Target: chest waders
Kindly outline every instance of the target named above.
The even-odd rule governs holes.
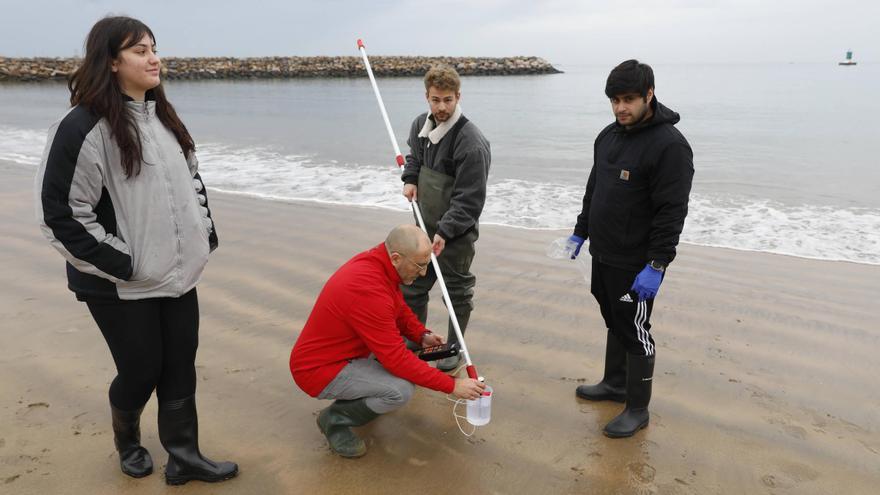
[[[444,157],[438,158],[434,152],[440,146],[431,146],[428,139],[423,139],[424,162],[419,171],[417,196],[418,202],[429,238],[433,241],[440,220],[450,207],[454,184],[455,165],[454,160],[455,141],[461,129],[469,121],[462,115],[442,141],[449,143]],[[472,301],[475,283],[475,277],[470,271],[475,251],[475,243],[478,237],[478,225],[474,226],[463,234],[452,239],[446,239],[446,244],[438,259],[439,264],[461,332],[465,332],[473,306]],[[405,300],[422,323],[426,323],[429,292],[438,278],[432,265],[428,270],[426,275],[415,280],[411,285],[402,287]],[[453,356],[438,362],[438,368],[445,371],[453,369],[458,366],[460,356]],[[451,343],[459,341],[450,320],[448,327],[447,341]],[[438,167],[431,168],[429,164],[434,164],[438,160]]]

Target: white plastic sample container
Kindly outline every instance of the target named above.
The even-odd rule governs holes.
[[[471,425],[478,426],[482,426],[488,424],[491,418],[491,405],[493,393],[493,388],[487,384],[480,398],[473,400],[467,400],[467,420]]]

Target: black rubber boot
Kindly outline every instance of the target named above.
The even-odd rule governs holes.
[[[595,401],[603,401],[607,400],[624,403],[626,399],[626,377],[627,355],[624,347],[616,336],[609,330],[607,334],[604,370],[604,376],[598,384],[592,385],[579,385],[576,390],[576,395],[583,399]]]
[[[437,362],[437,369],[445,372],[452,371],[459,367],[464,354],[460,353],[457,355],[442,359]],[[470,308],[465,309],[455,309],[455,313],[457,318],[462,335],[466,332],[471,312]],[[458,338],[455,332],[451,319],[448,324],[447,341],[450,344],[458,342]]]
[[[649,421],[648,407],[651,397],[655,356],[641,356],[629,354],[627,365],[627,399],[624,411],[607,424],[603,431],[605,435],[612,438],[618,438],[629,437],[648,425]]]
[[[119,455],[121,470],[126,474],[135,478],[141,478],[153,473],[153,463],[149,452],[140,445],[140,433],[139,422],[143,408],[133,411],[124,411],[116,408],[111,404],[112,426],[114,434],[114,443]]]
[[[366,444],[349,428],[353,426],[363,426],[380,415],[372,410],[366,405],[366,398],[352,400],[336,400],[331,405],[320,412],[317,419],[317,424],[321,432],[326,436],[331,450],[342,457],[355,458],[363,456],[366,452]]]
[[[230,462],[216,462],[202,456],[199,449],[198,434],[198,422],[194,395],[183,399],[160,403],[158,420],[160,441],[169,454],[169,458],[165,471],[166,483],[170,485],[180,485],[192,480],[211,482],[220,482],[234,477],[239,473],[237,464]]]

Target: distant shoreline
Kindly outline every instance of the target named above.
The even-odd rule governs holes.
[[[323,57],[269,57],[247,58],[219,57],[190,58],[170,57],[163,59],[163,77],[170,80],[226,80],[249,79],[281,79],[334,77],[338,78],[365,77],[366,73],[361,58],[352,56]],[[377,76],[394,77],[420,77],[433,65],[443,64],[454,67],[462,76],[483,75],[497,76],[553,74],[562,72],[540,57],[506,57],[502,58],[470,57],[373,56],[370,60],[374,72]],[[77,58],[10,58],[0,57],[0,81],[11,82],[29,82],[63,80],[76,69],[81,59]]]

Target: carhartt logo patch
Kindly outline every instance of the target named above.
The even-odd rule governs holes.
[[[630,177],[630,172],[627,170],[621,170],[620,175],[620,179],[626,181],[628,181]]]

